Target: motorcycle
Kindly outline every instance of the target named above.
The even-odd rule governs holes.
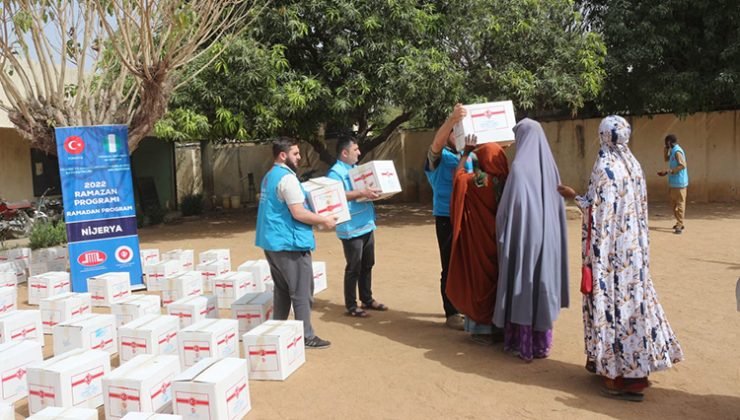
[[[28,201],[24,201],[12,203],[0,199],[0,234],[4,239],[8,238],[21,238],[29,236],[34,225],[39,222],[53,221],[62,219],[61,204],[56,204],[54,208],[47,200],[46,196],[53,188],[48,188],[42,195],[37,203],[38,208]],[[41,209],[54,211],[52,219]]]

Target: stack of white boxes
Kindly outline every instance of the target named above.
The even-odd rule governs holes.
[[[69,292],[40,300],[40,309],[43,332],[46,334],[52,334],[52,327],[58,324],[92,312],[91,297],[91,293],[78,293]]]
[[[215,277],[213,281],[214,294],[217,296],[219,309],[229,309],[234,301],[238,300],[242,296],[247,293],[252,287],[252,274],[248,272],[229,272],[223,275]]]
[[[402,191],[393,160],[377,160],[355,166],[349,170],[349,175],[353,190],[362,190],[368,188],[375,189],[379,191],[377,199],[384,199]],[[368,200],[363,197],[356,199],[360,202]]]
[[[162,261],[158,263],[150,265],[146,267],[147,289],[149,291],[162,291],[165,279],[182,272],[182,265],[179,260],[170,260],[166,261]]]
[[[27,418],[26,420],[98,420],[98,409],[70,407],[68,408],[60,407],[48,407],[35,414]]]
[[[17,284],[19,284],[27,281],[30,271],[32,252],[30,248],[16,248],[0,252],[0,263],[10,263],[14,265],[17,278]]]
[[[130,274],[127,272],[111,272],[87,278],[87,282],[88,291],[92,296],[93,306],[110,307],[111,305],[119,302],[131,295]]]
[[[138,355],[143,354],[163,355],[167,354],[178,355],[177,336],[177,332],[179,329],[179,320],[177,317],[168,315],[153,315],[149,314],[139,318],[118,328],[119,357],[122,364]]]
[[[123,325],[148,314],[161,314],[160,306],[161,298],[156,295],[132,295],[112,305],[111,306],[111,312],[116,318],[117,327]]]
[[[303,332],[303,323],[299,321],[268,321],[246,333],[243,338],[245,356],[248,362],[250,379],[259,380],[284,380],[299,367],[305,363],[305,350]]]
[[[28,396],[28,385],[26,373],[29,366],[36,363],[41,362],[43,358],[41,345],[36,341],[28,340],[0,343],[0,402],[9,403],[11,404]]]
[[[50,247],[33,251],[29,270],[31,276],[53,271],[67,271],[67,266],[68,252],[66,247]]]
[[[17,289],[15,285],[11,286],[6,286],[0,287],[0,314],[8,313],[17,309]]]
[[[167,310],[168,314],[179,317],[180,322],[180,328],[184,328],[206,318],[218,318],[219,314],[218,315],[217,299],[215,295],[197,295],[183,298],[176,301],[167,306]]]
[[[326,290],[328,285],[327,280],[326,263],[319,261],[314,261],[312,264],[313,271],[314,291],[314,295]]]
[[[203,263],[214,260],[224,263],[228,264],[230,271],[231,267],[230,250],[228,249],[210,249],[199,253],[199,263]]]
[[[76,349],[82,349],[103,350],[112,355],[117,352],[116,327],[116,321],[115,316],[108,314],[99,314],[95,313],[81,316],[54,326],[52,330],[54,355],[58,355]]]
[[[204,277],[202,272],[191,270],[166,278],[162,286],[162,304],[166,306],[177,300],[190,296],[195,296],[203,294]]]
[[[240,265],[237,269],[237,271],[248,272],[252,274],[252,280],[253,286],[250,293],[258,293],[266,291],[272,291],[271,285],[272,279],[269,263],[265,260],[250,260]]]
[[[38,305],[41,299],[50,297],[65,293],[70,292],[70,275],[66,272],[49,272],[38,275],[32,276],[28,279],[28,303],[31,305]]]
[[[102,377],[111,372],[110,357],[108,352],[97,350],[76,349],[51,358],[45,361],[31,365],[28,369],[29,410],[32,415],[47,407],[75,407],[96,408],[103,405],[102,384]]]
[[[168,411],[172,401],[172,380],[180,371],[180,364],[177,356],[165,355],[138,355],[103,378],[103,390],[106,419],[121,418],[129,412],[151,412]]]
[[[140,249],[140,256],[142,268],[145,268],[150,265],[156,264],[160,262],[160,253],[158,249]]]
[[[246,366],[246,360],[237,358],[226,358],[222,359],[206,358],[175,377],[172,384],[173,392],[173,410],[175,414],[182,414],[188,418],[207,419],[241,419],[250,411],[251,407]]]
[[[214,293],[213,281],[215,277],[230,273],[230,265],[227,261],[210,260],[198,264],[197,271],[202,273],[204,281],[204,293]]]
[[[178,332],[178,341],[180,361],[183,368],[190,367],[200,360],[206,357],[224,358],[225,357],[238,357],[239,353],[238,324],[236,320],[224,319],[206,319],[184,328]]]
[[[5,343],[13,341],[34,340],[44,347],[44,341],[41,320],[41,315],[39,310],[16,310],[4,314],[0,314],[0,343]]]
[[[14,263],[8,262],[0,262],[0,287],[14,287],[18,284],[19,274],[17,269],[18,265]]]
[[[129,412],[120,420],[181,420],[184,418],[179,415],[168,414],[164,414],[149,412]]]
[[[195,268],[194,261],[194,250],[190,249],[176,249],[161,254],[162,261],[175,261],[179,262],[180,266],[180,271],[190,271]]]
[[[271,318],[273,307],[273,294],[269,292],[261,293],[247,293],[232,304],[232,317],[238,321],[239,325],[239,331],[240,337],[245,333],[258,326]]]

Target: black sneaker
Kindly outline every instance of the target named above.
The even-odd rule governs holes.
[[[329,341],[325,340],[322,339],[317,336],[315,336],[305,341],[305,347],[311,349],[324,349],[330,347],[331,343]]]

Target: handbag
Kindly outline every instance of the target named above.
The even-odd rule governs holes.
[[[589,222],[586,241],[586,248],[584,262],[582,268],[582,276],[580,290],[582,294],[588,295],[592,293],[593,289],[593,277],[591,264],[587,262],[591,249],[591,226],[592,228],[591,219],[591,208],[589,208],[588,219],[589,217]]]

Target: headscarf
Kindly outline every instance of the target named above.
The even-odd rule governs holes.
[[[538,331],[545,331],[552,328],[552,323],[557,318],[561,307],[567,307],[569,302],[568,287],[567,236],[564,201],[557,191],[560,180],[559,173],[542,126],[536,121],[526,118],[515,125],[516,154],[498,208],[496,220],[499,266],[498,287],[494,323],[503,328],[507,322],[534,327]]]

